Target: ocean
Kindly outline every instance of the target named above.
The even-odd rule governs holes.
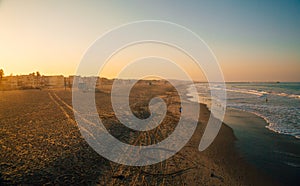
[[[264,119],[269,124],[265,127],[274,132],[293,136],[300,139],[300,83],[226,83],[227,101],[227,107],[249,112],[253,113]],[[193,92],[189,92],[189,95],[198,95],[200,102],[205,104],[210,107],[211,102],[210,90],[207,83],[199,83],[195,85],[197,86],[198,93]],[[211,89],[218,90],[218,85],[214,83]]]
[[[226,100],[227,104],[226,112],[224,122],[232,128],[237,139],[235,143],[237,149],[245,159],[261,171],[270,176],[284,185],[300,185],[299,175],[300,169],[300,83],[281,83],[226,83],[226,90],[227,96]],[[197,96],[200,103],[204,103],[210,108],[212,98],[210,94],[210,90],[207,83],[197,83],[196,86],[198,92],[193,92],[188,87],[188,93],[191,101],[196,101]],[[212,84],[211,89],[215,91],[220,91],[218,84]]]

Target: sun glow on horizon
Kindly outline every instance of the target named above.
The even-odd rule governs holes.
[[[5,76],[27,74],[38,71],[43,75],[62,75],[67,76],[76,74],[77,68],[85,52],[91,44],[105,32],[120,25],[134,21],[148,19],[165,20],[183,25],[198,34],[209,46],[218,59],[226,81],[300,81],[300,21],[299,2],[285,2],[279,1],[265,2],[252,1],[254,2],[200,2],[196,1],[184,2],[179,1],[147,2],[132,1],[125,3],[121,1],[115,2],[92,1],[88,2],[80,1],[52,1],[48,0],[42,1],[31,0],[26,2],[2,0],[0,4],[0,69],[4,70]],[[104,70],[103,76],[111,79],[116,77],[117,71],[126,63],[143,54],[149,54],[155,51],[158,55],[162,54],[184,66],[193,79],[199,81],[205,80],[201,69],[195,68],[185,56],[169,49],[163,49],[159,46],[149,46],[137,49],[137,46],[120,52],[118,59],[112,59],[113,68]],[[174,74],[171,69],[166,67],[166,75]],[[133,53],[132,49],[138,50],[139,54]],[[176,6],[171,6],[176,2]]]

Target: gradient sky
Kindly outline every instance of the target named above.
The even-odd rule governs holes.
[[[68,75],[75,74],[78,65],[86,49],[103,33],[115,27],[129,22],[147,19],[163,20],[170,21],[185,26],[199,35],[210,47],[218,59],[226,81],[300,81],[300,1],[278,1],[274,0],[266,1],[255,0],[251,1],[184,1],[165,0],[143,1],[137,0],[121,1],[90,1],[66,0],[62,1],[56,0],[17,0],[0,0],[0,68],[3,68],[6,75],[12,74],[28,74],[34,71],[39,71],[43,74],[51,75],[58,74]]]

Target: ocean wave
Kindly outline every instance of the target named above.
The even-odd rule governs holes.
[[[294,98],[300,99],[300,95],[290,94],[292,95],[287,95],[289,96],[287,97]]]
[[[262,91],[253,90],[239,89],[226,89],[227,92],[233,92],[246,94],[250,94],[260,96],[264,96],[262,95],[268,94],[268,92]],[[211,89],[216,90],[222,90],[221,88],[215,87],[211,87]]]
[[[288,152],[276,151],[274,151],[274,153],[283,154],[281,155],[288,156],[294,158],[300,158],[300,155]]]
[[[300,95],[296,94],[290,94],[282,92],[279,93],[277,92],[260,91],[252,89],[228,89],[227,87],[226,91],[229,92],[231,92],[247,94],[255,95],[260,97],[262,96],[266,96],[270,94],[271,95],[276,95],[278,96],[291,98],[300,99]],[[211,87],[211,89],[220,90],[221,90],[221,88],[215,87]]]
[[[239,89],[226,89],[226,91],[233,92],[248,94],[256,95],[259,96],[263,96],[269,94],[268,92],[262,91],[253,90]]]
[[[236,109],[252,113],[264,119],[267,124],[266,128],[274,132],[293,136],[298,139],[300,139],[300,106],[293,100],[287,98],[299,99],[300,95],[294,93],[294,94],[283,93],[283,92],[273,90],[269,92],[265,90],[254,90],[256,88],[250,87],[248,88],[250,89],[231,87],[233,88],[228,87],[225,91],[238,93],[238,95],[228,94],[227,101],[227,107]],[[210,97],[210,92],[208,84],[198,84],[197,86],[198,92],[191,92],[191,88],[188,92],[191,97],[189,101],[200,102],[207,105],[210,110],[211,102],[214,98]],[[269,103],[261,102],[262,100],[254,99],[244,94],[249,94],[261,97],[266,96],[270,97],[271,101]],[[221,90],[221,88],[217,86],[210,87],[215,90]],[[284,97],[275,102],[277,98],[273,96],[277,96]],[[261,87],[257,88],[261,89]]]
[[[277,133],[290,135],[295,136],[295,137],[300,135],[300,126],[298,125],[298,121],[300,121],[299,110],[298,108],[290,108],[283,106],[258,105],[252,104],[244,104],[241,103],[237,104],[230,104],[228,105],[229,107],[252,113],[264,119],[268,125],[265,127],[272,131]]]
[[[299,168],[300,166],[300,165],[290,162],[284,162],[285,164],[292,167]]]
[[[300,133],[300,126],[298,125],[298,121],[300,121],[300,116],[296,114],[298,112],[296,112],[297,108],[293,109],[288,109],[284,107],[280,106],[275,107],[275,106],[271,107],[265,106],[263,105],[259,107],[259,106],[248,104],[230,104],[229,107],[237,109],[243,111],[252,113],[260,117],[265,120],[268,125],[264,127],[270,130],[277,133],[281,134],[290,135],[298,139],[299,139]],[[283,117],[290,113],[295,113],[292,117]],[[283,115],[278,115],[279,111]]]

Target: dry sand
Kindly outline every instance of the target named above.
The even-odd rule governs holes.
[[[166,161],[153,165],[141,167],[133,167],[120,165],[109,161],[99,155],[92,149],[88,145],[81,136],[73,116],[72,106],[72,94],[70,90],[26,90],[18,91],[0,91],[0,185],[21,184],[65,184],[80,185],[84,184],[99,185],[274,185],[271,179],[263,175],[257,170],[246,162],[237,152],[234,147],[235,138],[232,129],[224,124],[212,145],[203,152],[198,152],[198,145],[210,114],[207,108],[202,103],[198,126],[192,138],[181,151]],[[133,89],[130,96],[130,102],[133,113],[138,117],[145,118],[149,116],[148,103],[152,97],[159,96],[167,102],[168,108],[167,116],[158,128],[145,132],[137,132],[125,127],[117,120],[112,109],[110,99],[109,86],[96,91],[96,101],[99,114],[105,125],[115,137],[129,144],[144,145],[156,143],[164,139],[174,130],[180,116],[179,108],[180,100],[173,87],[162,82],[156,81],[151,86],[146,82],[140,82]]]

